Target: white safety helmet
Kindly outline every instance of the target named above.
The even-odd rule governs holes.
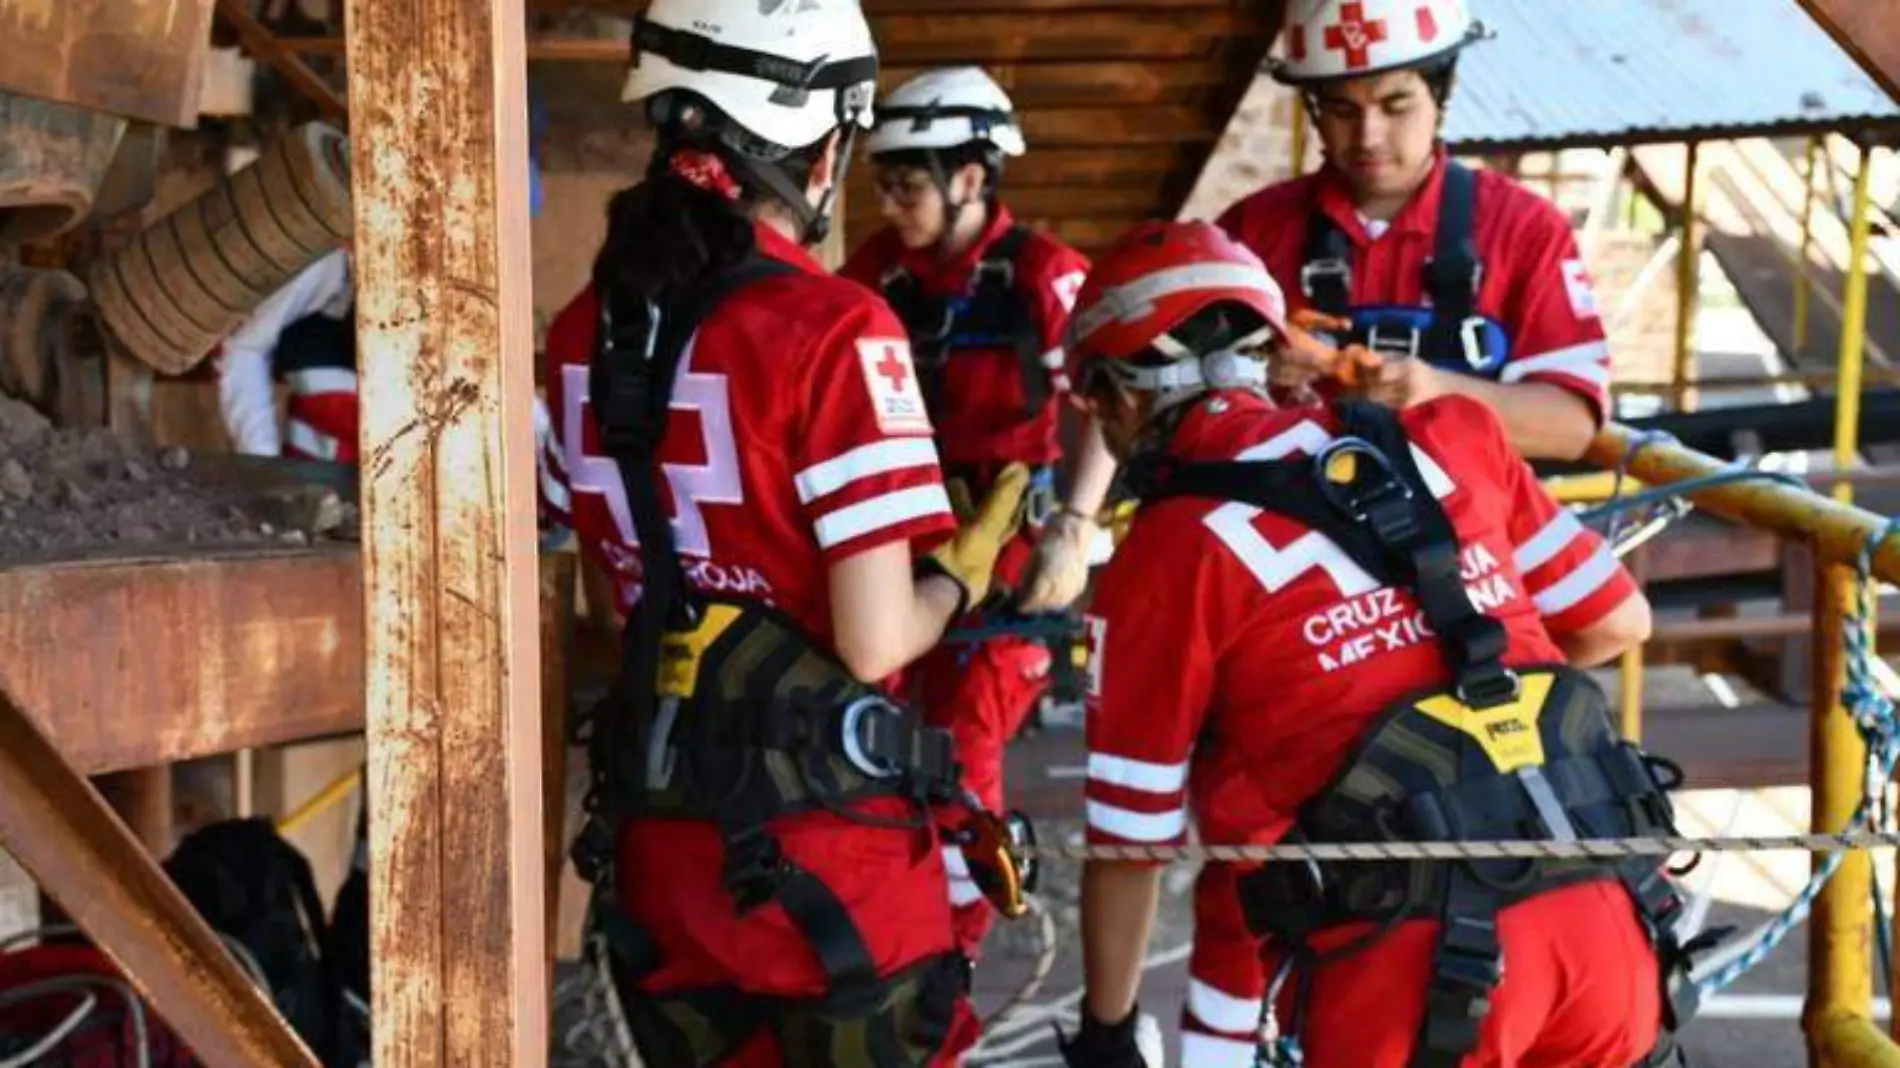
[[[987,143],[1006,156],[1021,156],[1027,147],[1009,96],[989,74],[974,65],[930,70],[900,85],[877,107],[876,123],[866,145],[872,156],[895,152],[954,148],[976,142]]]
[[[725,146],[732,162],[788,205],[799,218],[806,244],[816,244],[829,232],[831,207],[851,156],[854,134],[872,126],[878,58],[868,25],[857,0],[653,0],[632,31],[632,66],[622,92],[622,102],[645,101],[648,115],[662,130],[699,128]],[[793,152],[811,146],[841,128],[837,179],[815,207],[781,164]],[[720,114],[707,115],[707,104]]]
[[[1283,32],[1281,54],[1268,60],[1267,69],[1277,80],[1287,84],[1304,85],[1426,65],[1436,60],[1450,60],[1460,48],[1486,35],[1483,24],[1473,19],[1464,0],[1292,0]]]
[[[622,102],[644,101],[678,89],[702,96],[757,139],[785,149],[805,148],[844,124],[871,128],[878,53],[857,0],[654,0],[633,28],[633,64],[622,90]]]

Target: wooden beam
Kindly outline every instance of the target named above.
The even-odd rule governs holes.
[[[0,688],[5,688],[83,773],[96,774],[351,731],[362,725],[362,605],[358,554],[354,546],[340,544],[294,551],[198,552],[185,557],[45,563],[0,569]]]
[[[1160,144],[1211,144],[1219,133],[1219,120],[1197,107],[1171,107],[1030,109],[1021,114],[1023,132],[1030,145],[1040,147]]]
[[[1208,57],[1214,55],[1234,37],[1256,34],[1257,22],[1234,14],[1084,11],[1075,13],[1026,15],[1015,13],[932,15],[891,15],[874,20],[881,58],[890,64],[995,63],[1026,59],[1108,59],[1128,61]]]
[[[1006,189],[1002,199],[1014,214],[1022,217],[1052,219],[1075,219],[1106,215],[1125,216],[1158,213],[1164,209],[1159,189],[1153,184],[1144,187],[1104,188],[1031,187]],[[874,198],[868,197],[868,186],[866,198],[853,197],[854,208],[848,215],[853,224],[881,218]],[[862,209],[854,206],[862,200],[871,200],[870,204]]]
[[[0,46],[6,58],[0,64],[0,90],[173,126],[190,127],[196,124],[201,74],[210,39],[211,0],[0,0]]]
[[[359,338],[369,767],[374,1061],[381,1068],[540,1068],[548,1053],[539,681],[536,588],[524,28],[519,0],[347,0]]]
[[[330,83],[309,68],[299,56],[285,48],[279,40],[251,14],[249,0],[216,0],[218,14],[236,34],[245,50],[277,70],[295,90],[316,104],[326,119],[339,123],[347,122],[347,106]]]
[[[1900,0],[1797,0],[1801,7],[1896,101],[1900,101]]]
[[[0,842],[71,917],[109,954],[176,1033],[212,1068],[317,1068],[317,1061],[277,1012],[268,995],[247,976],[214,933],[95,790],[62,759],[58,751],[6,692],[0,689]]]
[[[1026,156],[1008,162],[1004,179],[1005,198],[1012,189],[1053,186],[1065,187],[1146,185],[1158,188],[1163,181],[1193,164],[1207,144],[1169,144],[1061,146],[1034,146]]]

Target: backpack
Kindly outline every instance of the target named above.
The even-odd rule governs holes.
[[[346,1004],[336,969],[326,950],[332,938],[307,858],[280,835],[268,817],[224,820],[194,831],[183,840],[163,866],[175,883],[213,929],[242,946],[249,958],[241,963],[258,973],[280,1013],[327,1068],[354,1068],[367,1059],[367,1043],[358,1048],[351,1042],[353,1012]]]
[[[68,939],[81,936],[70,927],[42,929],[38,945],[0,951],[0,1064],[28,1063],[37,1068],[201,1068],[200,1062],[141,997],[110,958],[92,945]]]

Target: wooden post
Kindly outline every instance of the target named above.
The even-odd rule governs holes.
[[[356,243],[368,711],[374,1061],[381,1068],[540,1068],[548,1046],[533,446],[524,32],[520,0],[347,0]]]

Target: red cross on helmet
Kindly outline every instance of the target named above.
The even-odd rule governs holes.
[[[1070,323],[1067,346],[1072,380],[1082,389],[1095,374],[1110,373],[1126,387],[1163,394],[1163,402],[1214,388],[1264,385],[1264,366],[1246,351],[1286,331],[1284,294],[1255,253],[1209,222],[1147,222],[1126,234],[1097,259],[1078,296]],[[1223,303],[1253,314],[1241,316],[1250,333],[1212,346],[1187,335],[1190,324],[1204,321],[1203,313]]]
[[[1484,26],[1472,18],[1465,0],[1291,0],[1282,39],[1282,54],[1268,60],[1269,73],[1282,82],[1300,85],[1418,66],[1446,58],[1485,34]]]

